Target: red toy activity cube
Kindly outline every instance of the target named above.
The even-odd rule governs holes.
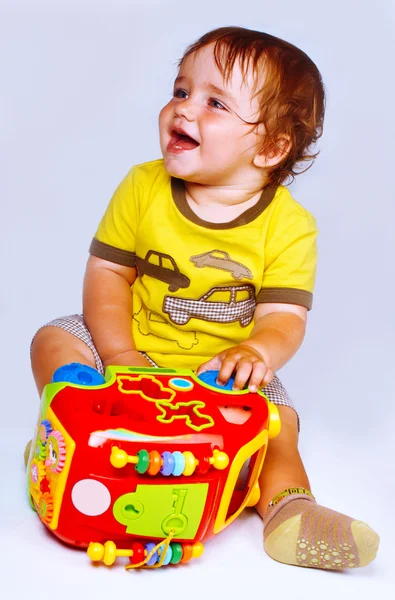
[[[49,383],[43,392],[38,423],[27,468],[29,497],[41,520],[53,534],[68,544],[88,549],[91,560],[112,564],[118,555],[128,557],[131,568],[142,566],[154,567],[188,561],[202,553],[203,543],[233,522],[245,507],[254,505],[259,499],[258,480],[269,439],[279,434],[280,424],[277,408],[259,391],[255,395],[245,390],[237,392],[219,389],[202,381],[192,371],[153,368],[107,367],[104,384],[88,386],[65,382]]]

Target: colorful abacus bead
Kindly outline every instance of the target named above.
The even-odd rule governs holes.
[[[159,452],[155,450],[154,450],[150,452],[149,456],[150,460],[149,467],[147,473],[152,476],[157,475],[161,469],[162,464],[162,460],[161,456]]]
[[[181,476],[185,468],[185,459],[182,452],[178,451],[174,451],[173,453],[174,461],[175,461],[173,471],[173,476]]]
[[[161,566],[165,566],[168,565],[171,561],[173,553],[172,548],[170,543],[169,546],[167,548],[165,556]],[[158,563],[161,559],[163,550],[164,550],[164,548],[160,548],[158,551]]]
[[[162,475],[167,476],[172,475],[175,464],[175,460],[174,457],[172,453],[168,451],[164,451],[162,454],[162,466],[160,470],[162,474]]]
[[[190,561],[192,557],[192,545],[190,544],[183,544],[182,551],[183,549],[183,555],[180,562],[182,563],[186,563]]]
[[[139,542],[133,542],[131,545],[132,554],[129,558],[131,564],[139,564],[139,563],[144,561],[145,555],[145,548],[143,544]]]
[[[182,558],[182,547],[180,543],[178,542],[173,542],[169,545],[171,546],[172,556],[170,560],[170,564],[173,565],[178,565]]]
[[[183,553],[181,544],[177,542],[175,542],[170,544],[172,548],[172,557],[170,561],[171,564],[177,564],[181,561]]]
[[[135,467],[136,471],[140,474],[143,474],[147,472],[149,468],[150,462],[150,457],[148,452],[144,448],[137,453],[137,455],[138,461]]]
[[[149,566],[152,566],[158,562],[158,551],[155,551],[146,564]],[[147,556],[151,553],[154,548],[155,548],[156,544],[149,542],[145,544],[145,549]]]
[[[197,465],[197,461],[192,452],[188,451],[184,451],[183,453],[185,461],[185,467],[183,473],[184,476],[189,476],[193,474]]]

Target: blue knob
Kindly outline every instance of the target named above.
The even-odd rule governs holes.
[[[213,387],[217,388],[221,390],[232,390],[235,379],[232,375],[225,385],[221,385],[217,383],[217,379],[219,371],[217,370],[209,370],[202,373],[197,377],[205,383]]]
[[[67,382],[81,385],[90,386],[101,385],[106,382],[104,378],[95,368],[75,362],[60,367],[55,371],[51,379],[51,383],[58,382]]]

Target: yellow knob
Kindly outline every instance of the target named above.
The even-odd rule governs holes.
[[[197,558],[201,556],[203,554],[204,548],[203,544],[200,542],[195,542],[192,546],[192,558]]]
[[[102,544],[98,543],[91,542],[88,547],[87,552],[88,556],[92,561],[96,562],[101,561],[104,555],[104,547]]]
[[[125,451],[120,449],[116,446],[115,445],[112,449],[110,459],[111,464],[116,468],[123,468],[128,462],[128,455]]]
[[[210,460],[210,462],[216,469],[221,470],[225,469],[228,465],[229,463],[229,459],[228,455],[224,452],[217,450],[219,449],[214,449],[213,453],[213,457]]]

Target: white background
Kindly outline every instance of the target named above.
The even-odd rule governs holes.
[[[0,1],[0,99],[1,297],[0,301],[2,378],[0,533],[0,596],[7,599],[36,597],[79,598],[137,597],[192,598],[245,597],[253,592],[259,597],[325,598],[370,597],[393,598],[395,557],[393,438],[394,424],[394,195],[394,2],[388,1],[245,0],[155,1],[120,0]],[[182,568],[136,573],[90,566],[85,553],[66,548],[46,532],[26,500],[22,454],[25,443],[32,435],[39,404],[29,364],[29,343],[36,329],[51,318],[81,310],[81,285],[89,243],[114,188],[133,164],[160,157],[156,116],[170,96],[177,63],[187,45],[209,30],[226,24],[259,29],[284,38],[305,50],[321,69],[327,90],[327,116],[320,157],[314,167],[291,187],[294,197],[315,214],[319,227],[319,267],[314,305],[304,346],[281,375],[299,409],[302,421],[301,449],[316,496],[321,503],[369,523],[382,536],[380,555],[370,567],[341,574],[302,569],[273,562],[263,551],[261,520],[254,512],[244,515],[234,526],[207,544],[204,557]]]

